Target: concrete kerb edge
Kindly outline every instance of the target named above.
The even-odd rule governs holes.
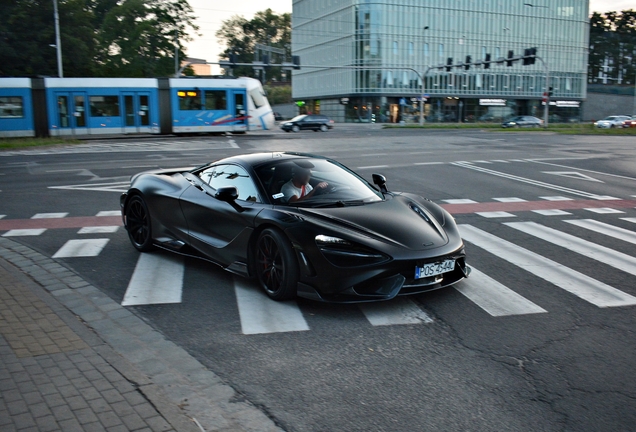
[[[199,362],[156,330],[148,330],[157,335],[151,338],[147,337],[147,332],[141,337],[109,316],[116,310],[128,311],[131,316],[126,320],[130,326],[130,320],[136,320],[141,327],[148,326],[144,320],[118,304],[112,306],[112,299],[90,285],[72,271],[39,253],[13,240],[0,237],[0,260],[5,260],[25,274],[48,295],[48,303],[59,302],[53,310],[59,313],[62,306],[66,313],[78,316],[82,321],[71,327],[82,337],[90,333],[93,337],[89,344],[129,381],[135,385],[142,394],[164,417],[177,430],[200,432],[201,423],[206,431],[237,430],[255,430],[278,431],[282,430],[263,412],[254,405],[242,400],[239,407],[228,409],[226,413],[219,412],[222,407],[236,405],[237,392]],[[157,370],[150,370],[145,374],[143,360],[137,364],[130,359],[139,358],[139,346],[148,349],[156,359],[168,344],[178,355],[165,364],[166,370],[161,373],[160,383],[153,383],[152,376]],[[209,373],[209,379],[205,380],[211,386],[201,386],[202,382],[193,382],[178,368],[184,360],[190,365],[197,364],[200,373]],[[100,321],[113,321],[109,326],[90,326],[95,316],[82,317],[82,310],[89,314],[105,303],[110,303],[109,310]],[[119,339],[126,338],[129,344],[122,344],[102,332],[114,330],[118,333]],[[48,280],[46,284],[41,283],[42,271],[48,272]],[[197,412],[189,411],[193,401],[197,401]],[[84,282],[83,288],[69,288],[79,282]],[[125,352],[127,345],[136,347],[130,353]],[[188,403],[184,403],[184,389],[188,395]],[[252,428],[256,419],[259,424],[259,429]],[[74,314],[72,310],[78,310],[81,314]],[[171,389],[182,389],[172,393]],[[173,377],[166,381],[166,375]],[[78,303],[83,303],[83,307],[78,307]],[[29,270],[37,274],[32,276]],[[237,411],[243,414],[237,417]]]

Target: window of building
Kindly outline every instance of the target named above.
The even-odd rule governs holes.
[[[396,55],[398,54],[398,43],[399,42],[395,41],[393,43],[393,54]]]
[[[178,90],[177,93],[179,105],[179,110],[201,110],[202,108],[201,95],[199,91],[189,90]]]
[[[484,46],[482,46],[482,51],[481,58],[484,59],[486,58],[487,50],[488,49]]]
[[[414,55],[414,46],[413,42],[409,42],[408,47],[409,55],[412,56]]]
[[[438,51],[439,49],[439,58],[442,59],[444,58],[444,44],[439,44]]]
[[[501,58],[501,51],[500,47],[496,47],[495,50],[495,60],[499,60],[497,59]]]
[[[119,96],[89,96],[90,110],[90,115],[94,117],[107,117],[118,116],[120,115],[119,102]]]
[[[13,96],[9,97],[0,97],[0,118],[24,118],[23,109],[23,98],[19,96]]]
[[[205,110],[227,110],[227,104],[226,91],[222,90],[205,90]]]
[[[481,74],[477,74],[475,78],[475,84],[476,88],[482,88],[482,76]]]
[[[572,89],[571,79],[570,77],[566,77],[565,80],[565,90],[567,91],[571,91]]]
[[[423,52],[425,57],[428,57],[429,55],[429,44],[427,43],[425,43],[423,47]]]

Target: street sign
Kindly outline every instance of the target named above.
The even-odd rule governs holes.
[[[407,102],[405,98],[400,98],[399,104],[402,106],[406,106],[407,104]]]
[[[348,97],[344,97],[340,99],[340,103],[344,105],[347,105],[349,101],[349,98]]]

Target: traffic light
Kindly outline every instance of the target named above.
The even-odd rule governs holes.
[[[453,63],[453,58],[447,58],[447,65],[445,69],[446,69],[446,72],[451,72]]]
[[[524,49],[523,65],[525,66],[527,65],[531,65],[535,64],[536,60],[536,53],[537,49],[535,48]]]
[[[469,55],[467,55],[465,60],[464,67],[465,70],[469,70],[472,62],[472,57]]]
[[[487,53],[485,57],[484,69],[490,69],[491,54],[489,53]]]
[[[301,56],[295,55],[293,56],[292,57],[292,61],[293,67],[294,69],[298,70],[301,68],[300,57]]]
[[[265,66],[269,66],[269,55],[266,54],[262,56],[262,62],[264,65]]]
[[[553,94],[553,87],[551,86],[550,85],[548,93],[548,97],[551,97]]]
[[[232,54],[229,54],[229,62],[233,65],[235,65],[238,61],[238,55],[234,53],[230,53]]]
[[[508,67],[512,67],[513,65],[513,59],[514,55],[513,50],[509,50],[508,53],[508,57],[506,61],[506,66]]]

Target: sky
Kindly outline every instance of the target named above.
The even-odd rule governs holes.
[[[199,32],[202,36],[197,36],[193,41],[187,44],[187,54],[191,57],[200,58],[210,61],[218,61],[218,56],[223,50],[215,35],[216,31],[221,27],[223,21],[228,19],[235,15],[241,15],[248,19],[252,18],[256,12],[270,8],[277,13],[292,12],[292,0],[239,0],[234,2],[215,0],[188,0],[197,18],[196,23],[200,27]],[[636,0],[590,0],[590,11],[602,11],[636,9]],[[217,66],[212,66],[212,74],[221,73]]]

